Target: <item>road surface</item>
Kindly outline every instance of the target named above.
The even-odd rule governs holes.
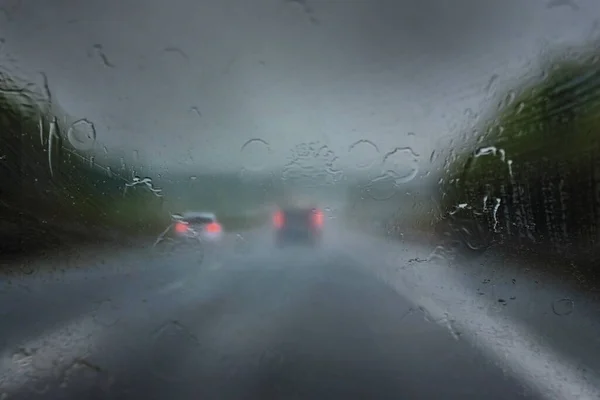
[[[204,256],[191,250],[159,255],[148,248],[114,251],[108,249],[43,260],[47,267],[27,266],[28,275],[4,277],[0,283],[0,346],[0,399],[366,399],[600,399],[597,373],[600,369],[600,319],[595,302],[508,262],[497,255],[469,260],[450,259],[434,247],[419,243],[395,242],[331,227],[320,249],[297,247],[276,250],[267,231],[229,236],[222,248],[209,250]]]

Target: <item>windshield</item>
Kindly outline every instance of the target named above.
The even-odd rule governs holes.
[[[0,0],[0,399],[305,399],[600,399],[600,269],[600,3],[596,0],[381,0],[349,1],[301,0],[121,0],[52,1]]]

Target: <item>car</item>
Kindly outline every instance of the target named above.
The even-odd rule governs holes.
[[[203,242],[217,242],[221,240],[224,234],[222,225],[217,218],[216,214],[208,212],[186,212],[179,217],[175,222],[173,226],[173,236],[176,238],[183,239],[196,238]]]
[[[311,206],[293,206],[291,207],[278,208],[274,213],[273,218],[273,223],[275,230],[275,241],[277,246],[281,247],[288,244],[300,244],[317,245],[321,242],[324,220],[323,212],[317,207]]]

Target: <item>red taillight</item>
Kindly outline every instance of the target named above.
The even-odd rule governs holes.
[[[184,233],[188,231],[188,224],[184,222],[177,222],[175,226],[175,228],[176,232],[180,233]]]
[[[282,227],[283,227],[284,221],[284,217],[282,212],[281,211],[277,211],[274,215],[273,218],[273,222],[275,227],[278,229]]]
[[[313,224],[317,227],[322,227],[324,221],[324,217],[322,212],[319,210],[314,210],[313,217]]]
[[[220,224],[215,222],[214,222],[207,225],[206,226],[206,231],[212,233],[216,233],[221,232],[222,228]]]

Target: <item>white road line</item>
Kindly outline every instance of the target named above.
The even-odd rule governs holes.
[[[480,306],[481,300],[464,292],[460,304],[454,309],[450,308],[452,301],[445,303],[442,298],[438,303],[431,298],[418,295],[399,280],[398,272],[392,271],[386,274],[386,281],[391,284],[402,294],[426,311],[432,320],[449,330],[455,338],[466,339],[478,347],[482,352],[506,367],[506,372],[514,376],[546,399],[553,400],[575,399],[582,400],[600,399],[600,380],[591,372],[582,370],[540,341],[522,325],[512,320],[488,316]],[[439,274],[438,281],[444,282],[444,286],[452,286],[452,277],[448,274]],[[418,281],[422,288],[427,292],[426,282]]]
[[[382,254],[396,254],[381,265],[367,259],[367,255],[362,254],[360,245],[349,252],[355,259],[364,260],[363,264],[385,282],[393,287],[407,299],[422,309],[429,318],[450,331],[453,336],[460,340],[468,340],[489,357],[504,367],[506,372],[521,380],[524,385],[535,391],[548,400],[577,400],[600,399],[600,378],[597,373],[580,368],[564,356],[550,348],[523,325],[505,316],[487,316],[483,298],[470,294],[468,289],[461,290],[462,286],[447,265],[437,265],[433,260],[407,270],[398,270],[398,265],[407,265],[409,256],[414,258],[417,253],[422,253],[425,260],[430,249],[425,246],[420,251],[416,245],[413,252],[399,251],[397,246],[390,247],[389,243],[379,243],[378,250],[373,249],[369,252],[378,251]],[[429,295],[423,297],[422,293],[430,293],[435,296],[435,300]],[[440,285],[453,290],[440,290]],[[362,243],[359,236],[358,243]]]

